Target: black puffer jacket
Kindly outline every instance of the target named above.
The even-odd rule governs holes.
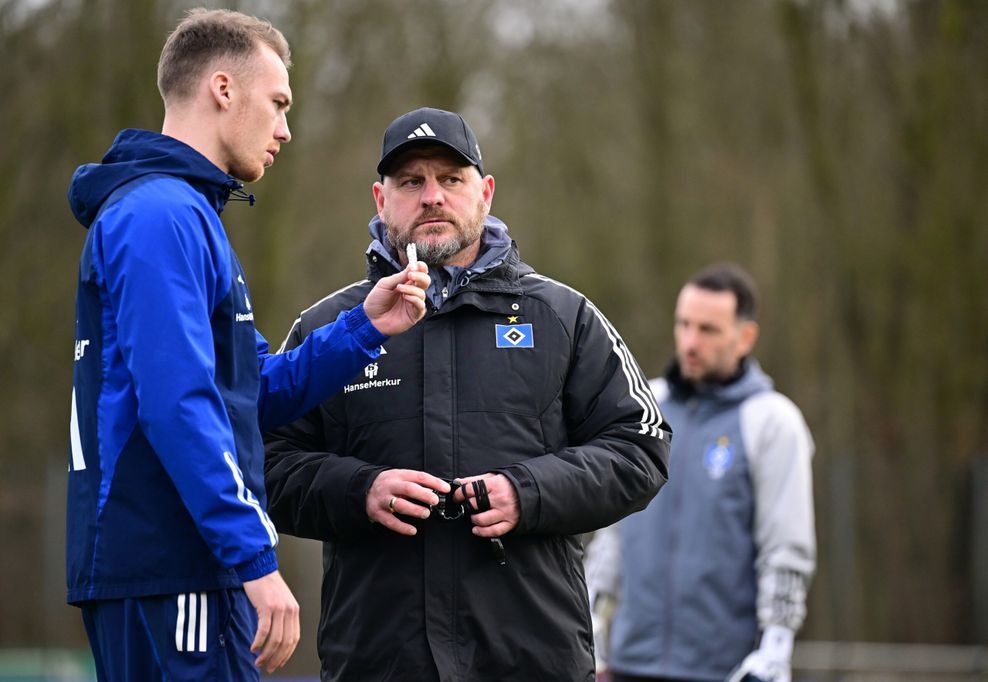
[[[663,422],[640,369],[616,331],[586,298],[566,286],[533,273],[512,245],[502,263],[471,280],[411,330],[386,342],[385,353],[339,394],[291,426],[268,435],[266,476],[271,516],[280,532],[324,541],[324,579],[319,644],[323,680],[366,681],[593,680],[592,638],[579,534],[602,527],[646,506],[666,480],[670,430]],[[502,539],[508,563],[498,566],[489,541],[471,535],[469,521],[413,520],[419,534],[408,538],[369,523],[363,502],[374,477],[385,468],[416,468],[448,479],[496,471],[509,477],[520,495],[521,523]],[[375,279],[396,271],[393,259],[370,250],[370,278],[331,295],[303,313],[290,332],[285,347],[295,347],[313,330],[364,299]]]

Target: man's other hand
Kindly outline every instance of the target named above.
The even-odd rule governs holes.
[[[470,517],[474,526],[473,533],[479,537],[496,538],[505,535],[518,525],[520,518],[520,506],[517,491],[509,479],[502,474],[489,473],[484,475],[456,479],[463,484],[454,495],[454,502],[466,502],[474,511]],[[489,509],[478,509],[475,491],[471,482],[484,479],[488,493]]]
[[[257,612],[258,618],[258,629],[250,650],[255,654],[260,652],[255,662],[258,667],[270,673],[283,666],[290,658],[300,639],[299,605],[278,570],[255,580],[245,582],[243,586],[245,593]]]

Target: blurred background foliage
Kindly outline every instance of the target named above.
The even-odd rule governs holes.
[[[259,328],[276,347],[299,310],[362,275],[380,135],[393,117],[424,104],[463,112],[478,133],[487,168],[498,179],[493,213],[506,221],[529,263],[585,292],[615,323],[650,377],[660,373],[672,352],[672,309],[681,281],[710,261],[736,259],[756,275],[765,301],[758,356],[783,391],[801,406],[816,437],[815,479],[820,557],[804,638],[957,643],[988,643],[988,489],[985,462],[988,457],[988,78],[988,3],[972,0],[487,0],[295,0],[222,4],[271,18],[294,46],[292,142],[254,192],[258,205],[230,204],[223,217],[250,278]],[[3,389],[0,437],[0,646],[75,646],[84,641],[77,613],[64,605],[62,544],[77,261],[85,235],[69,212],[64,193],[75,166],[99,159],[120,127],[160,128],[162,112],[155,84],[156,60],[166,34],[191,2],[159,0],[0,0],[0,121],[6,160],[0,191],[0,379]],[[318,550],[287,540],[282,557],[308,617],[300,668],[310,664],[318,597]]]

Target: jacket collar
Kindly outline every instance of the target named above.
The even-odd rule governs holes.
[[[480,253],[476,261],[468,267],[448,266],[431,266],[429,272],[432,282],[426,296],[438,309],[458,291],[465,288],[475,291],[518,293],[520,289],[518,278],[534,270],[521,261],[517,246],[510,237],[505,223],[493,216],[486,216]],[[373,239],[366,252],[368,263],[368,278],[373,281],[401,270],[396,251],[387,240],[386,229],[379,217],[375,216],[369,223],[369,230]],[[441,295],[444,288],[447,295]]]
[[[232,192],[241,192],[243,184],[220,169],[194,148],[177,139],[147,130],[125,129],[119,133],[100,163],[85,164],[75,171],[68,192],[69,203],[76,218],[87,229],[95,219],[104,203],[114,191],[128,182],[149,174],[166,174],[182,178],[204,196],[218,214],[222,211]]]
[[[685,400],[695,397],[705,400],[734,403],[742,401],[754,394],[773,389],[773,381],[761,368],[759,363],[753,358],[747,357],[742,359],[738,369],[734,376],[724,382],[707,382],[699,383],[686,380],[682,377],[678,363],[675,359],[670,362],[665,374],[672,396],[678,400]]]

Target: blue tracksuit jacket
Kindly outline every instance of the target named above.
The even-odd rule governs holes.
[[[268,355],[268,344],[255,329],[247,281],[218,216],[232,192],[243,186],[185,143],[150,131],[122,130],[101,163],[82,166],[75,173],[69,191],[69,205],[88,233],[81,257],[77,297],[67,517],[68,602],[199,591],[237,586],[276,570],[277,533],[266,512],[261,431],[290,422],[336,392],[377,356],[384,337],[370,324],[361,306],[343,313],[302,347],[282,355]]]

